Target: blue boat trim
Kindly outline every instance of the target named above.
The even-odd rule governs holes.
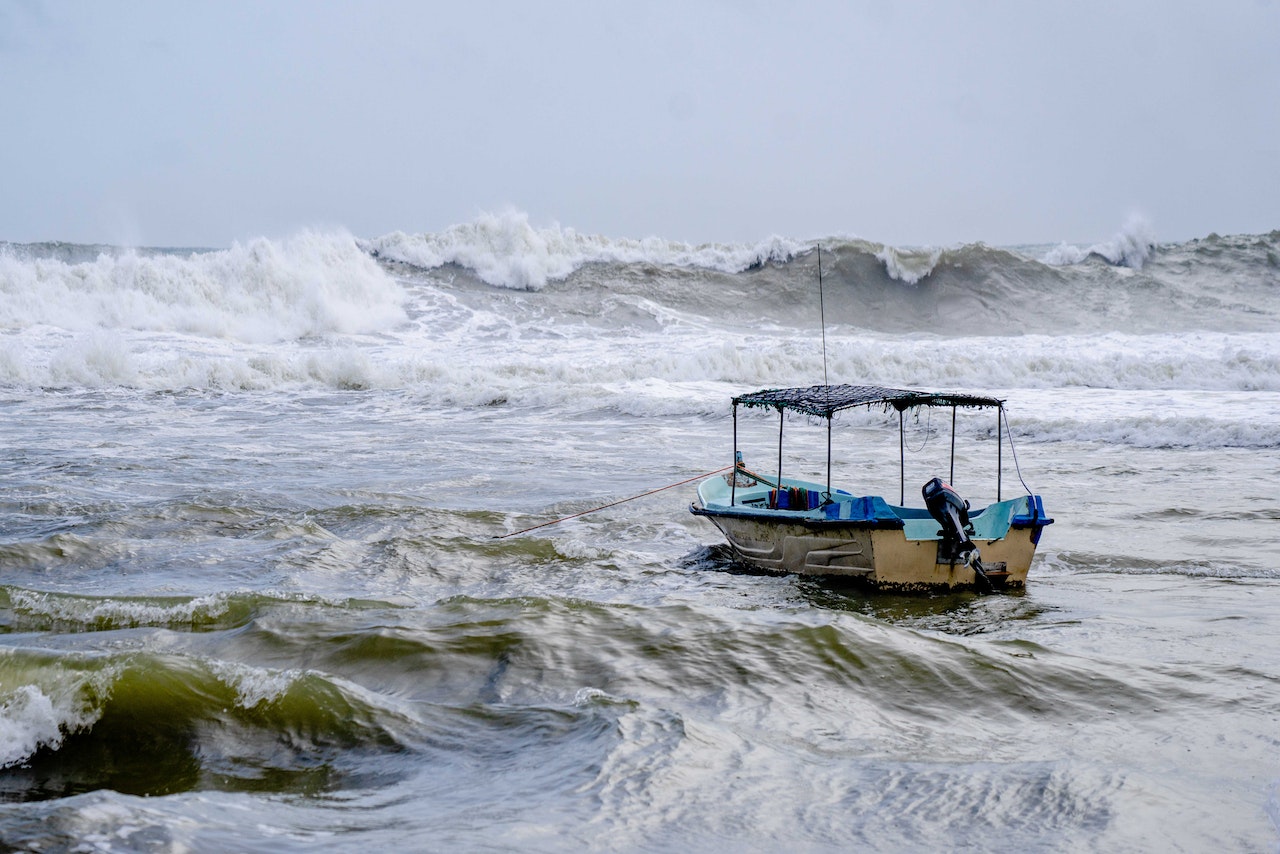
[[[1046,516],[1041,496],[1032,494],[1029,501],[1030,506],[1027,513],[1015,515],[1010,522],[1013,528],[1042,527],[1053,524],[1054,520]]]
[[[1037,495],[1031,495],[1028,502],[1029,506],[1029,512],[1016,515],[1011,519],[1011,528],[1031,528],[1031,541],[1033,545],[1038,546],[1044,527],[1053,524],[1054,520],[1046,516],[1041,497]]]
[[[814,511],[777,511],[763,508],[757,509],[737,506],[733,508],[701,508],[691,503],[689,510],[694,516],[715,517],[725,517],[789,523],[811,528],[849,527],[867,529],[903,529],[904,521],[889,510],[887,516],[863,514],[846,517],[838,515],[814,515]],[[844,506],[849,507],[851,502],[845,502]]]

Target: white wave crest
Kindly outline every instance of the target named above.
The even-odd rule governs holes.
[[[104,598],[75,596],[14,588],[9,588],[8,593],[13,610],[23,615],[82,625],[99,629],[209,622],[226,614],[229,609],[229,597],[222,594],[212,594],[181,602],[162,603]]]
[[[883,264],[888,275],[893,279],[911,285],[915,285],[932,273],[944,251],[936,248],[912,249],[901,249],[889,246],[885,246],[874,255]]]
[[[1067,266],[1080,263],[1092,256],[1102,257],[1113,265],[1129,267],[1136,270],[1141,269],[1150,257],[1157,244],[1154,229],[1146,219],[1134,214],[1126,222],[1121,231],[1110,240],[1084,248],[1064,243],[1048,251],[1041,260],[1048,265]]]
[[[1072,419],[1027,420],[1016,429],[1040,442],[1088,442],[1106,445],[1162,449],[1222,449],[1233,448],[1267,450],[1280,448],[1280,429],[1273,423],[1265,423],[1253,420],[1224,420],[1201,416],[1152,416],[1119,417],[1105,422],[1083,422]]]
[[[57,749],[67,736],[92,726],[101,715],[101,705],[89,703],[86,696],[95,693],[90,687],[91,682],[101,681],[88,673],[77,674],[73,679],[67,679],[65,673],[60,673],[43,687],[35,683],[24,684],[10,690],[0,688],[0,769],[25,762],[42,747]]]
[[[412,235],[398,232],[361,242],[361,246],[375,256],[431,270],[450,263],[468,268],[489,285],[524,290],[538,290],[551,281],[562,280],[585,265],[595,263],[648,264],[707,268],[733,274],[768,262],[783,262],[808,249],[807,245],[775,236],[754,245],[703,244],[695,245],[652,237],[643,239],[617,239],[585,234],[556,225],[545,228],[532,227],[525,212],[508,211],[498,214],[483,214],[471,223],[451,226],[443,232]]]
[[[55,746],[61,743],[63,722],[55,711],[51,699],[33,685],[24,685],[6,695],[0,702],[0,769],[22,761],[32,754],[42,745]]]
[[[251,709],[261,704],[275,702],[285,695],[296,682],[305,675],[305,671],[297,669],[277,670],[255,667],[238,662],[213,660],[207,663],[212,673],[228,687],[236,691],[238,708]]]
[[[83,332],[89,330],[149,330],[255,342],[291,340],[304,337],[381,331],[404,320],[403,289],[359,248],[350,234],[305,232],[284,240],[260,238],[224,250],[183,254],[100,253],[92,262],[71,263],[49,258],[30,258],[9,250],[0,252],[0,328],[24,330],[38,326]],[[115,378],[129,374],[126,364],[102,364],[102,370]]]

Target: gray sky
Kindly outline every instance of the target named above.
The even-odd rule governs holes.
[[[1091,242],[1108,238],[1134,213],[1145,216],[1161,240],[1280,229],[1280,0],[1193,2],[771,2],[446,2],[55,2],[0,0],[0,239],[218,246],[260,235],[285,236],[304,228],[343,226],[358,236],[441,230],[485,211],[523,210],[534,223],[611,236],[750,243],[776,233],[797,239],[847,233],[896,244]]]

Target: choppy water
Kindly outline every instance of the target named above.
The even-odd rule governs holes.
[[[1023,594],[874,597],[825,581],[744,573],[729,562],[712,526],[687,514],[692,484],[515,538],[494,537],[719,468],[730,454],[729,396],[758,387],[821,381],[815,254],[807,242],[776,239],[755,247],[705,247],[587,237],[509,217],[483,219],[438,235],[305,234],[218,251],[132,251],[56,244],[0,247],[0,741],[0,845],[29,850],[652,850],[1278,850],[1280,839],[1280,317],[1280,235],[1234,236],[1161,246],[1135,228],[1102,246],[897,250],[849,238],[822,241],[830,379],[989,392],[1008,398],[1021,472],[1054,516]],[[875,411],[837,422],[837,470],[855,490],[896,490],[897,427]],[[988,500],[992,423],[962,418],[957,488]],[[940,464],[949,428],[924,418],[908,424],[908,484],[923,482]],[[748,458],[768,458],[774,422],[744,418]]]

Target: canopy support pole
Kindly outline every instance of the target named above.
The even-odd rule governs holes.
[[[826,500],[831,501],[831,482],[832,460],[832,417],[828,415],[827,432],[827,465]]]
[[[735,400],[732,408],[733,420],[733,447],[734,455],[733,460],[734,466],[732,474],[731,487],[731,498],[730,507],[735,506],[736,502],[736,485],[738,477],[737,467],[740,465],[738,447],[738,406]]]
[[[954,486],[955,481],[954,477],[955,459],[956,423],[956,417],[957,407],[953,405],[952,410],[951,441],[951,447],[949,483]]]
[[[899,408],[900,458],[900,506],[905,506],[905,439],[904,410]]]
[[[1003,403],[997,409],[997,502],[1001,501],[1002,479],[1002,459],[1003,437]]]
[[[778,509],[778,505],[783,487],[782,475],[783,449],[783,427],[785,419],[785,410],[779,406],[779,433],[778,456],[777,479],[777,488],[775,492],[774,504],[773,509]]]

